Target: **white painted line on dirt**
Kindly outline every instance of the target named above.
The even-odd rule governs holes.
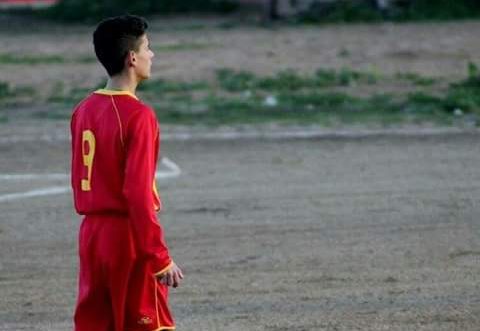
[[[156,178],[160,179],[161,178],[172,178],[180,176],[181,172],[181,170],[178,165],[168,158],[166,157],[162,157],[161,161],[161,165],[162,164],[170,170],[168,171],[157,171],[156,174]]]
[[[55,173],[47,173],[45,174],[0,174],[0,180],[11,180],[15,181],[20,180],[44,179],[60,180],[69,178],[67,174]]]
[[[53,180],[65,180],[71,177],[67,174],[61,173],[47,173],[43,174],[0,174],[0,180],[10,180],[14,181],[21,180],[44,179]],[[156,178],[171,178],[178,177],[181,173],[181,169],[173,161],[166,157],[161,159],[161,163],[167,167],[169,171],[156,171]]]
[[[71,190],[71,186],[53,186],[47,188],[32,190],[24,192],[0,195],[0,203],[10,201],[41,196],[55,195],[70,192]],[[12,175],[4,174],[0,176],[0,180],[21,180],[42,178],[57,179],[66,179],[70,177],[66,174],[24,174]],[[157,179],[173,178],[180,176],[181,170],[176,163],[164,156],[160,162],[169,170],[167,171],[157,171],[155,175]]]
[[[54,186],[56,187],[49,187],[42,189],[33,190],[25,192],[19,193],[0,195],[0,202],[4,202],[9,201],[21,199],[34,197],[41,196],[45,196],[59,194],[66,193],[70,191],[70,187],[68,186],[64,186],[60,187]]]

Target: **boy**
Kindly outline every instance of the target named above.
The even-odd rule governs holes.
[[[182,271],[172,260],[163,237],[163,231],[155,212],[161,210],[161,202],[155,186],[155,174],[159,143],[159,129],[155,114],[151,108],[141,102],[135,95],[137,84],[150,77],[153,52],[149,49],[146,31],[148,25],[143,18],[127,15],[104,20],[97,27],[93,36],[95,51],[98,59],[105,68],[109,76],[106,88],[97,90],[81,102],[74,110],[71,121],[72,149],[72,175],[71,180],[74,196],[75,210],[84,216],[79,233],[79,250],[80,262],[78,299],[74,317],[75,331],[149,331],[170,330],[176,328],[168,306],[168,286],[177,287],[183,277]]]

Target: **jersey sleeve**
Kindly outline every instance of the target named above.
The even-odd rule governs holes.
[[[166,271],[172,263],[164,237],[162,227],[156,218],[154,196],[152,190],[152,184],[155,178],[157,147],[155,142],[159,133],[158,124],[154,114],[150,109],[141,109],[131,116],[127,123],[126,140],[126,161],[123,193],[128,205],[128,211],[137,249],[138,258],[144,259],[146,263],[150,264],[150,270],[154,270],[156,275]]]

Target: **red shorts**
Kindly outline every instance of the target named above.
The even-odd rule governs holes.
[[[79,239],[79,248],[80,262],[78,299],[74,317],[75,331],[147,331],[170,330],[175,329],[174,322],[168,306],[168,287],[160,283],[154,275],[156,271],[150,269],[148,264],[135,257],[135,246],[127,217],[116,215],[86,216],[83,220],[80,230]]]

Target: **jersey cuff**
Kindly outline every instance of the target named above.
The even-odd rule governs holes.
[[[173,261],[171,261],[166,267],[155,273],[154,272],[154,276],[158,277],[159,276],[160,276],[166,272],[172,267],[173,263]]]

